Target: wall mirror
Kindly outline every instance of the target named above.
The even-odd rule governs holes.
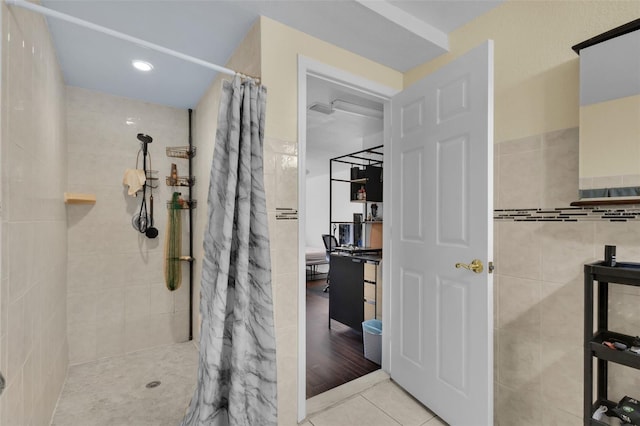
[[[573,46],[573,50],[580,55],[579,186],[579,196],[582,203],[591,201],[595,204],[616,204],[622,201],[640,203],[640,18]]]

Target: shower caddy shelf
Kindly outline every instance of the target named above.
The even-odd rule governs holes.
[[[180,186],[187,187],[192,186],[194,185],[196,180],[195,176],[178,176],[175,181],[172,182],[172,178],[168,175],[166,178],[166,185],[169,186]]]
[[[189,250],[187,255],[182,255],[176,258],[167,259],[187,262],[189,266],[189,340],[193,340],[193,275],[194,277],[193,265],[195,260],[193,256],[193,211],[197,206],[197,200],[192,199],[192,188],[196,181],[195,177],[192,173],[192,159],[196,154],[196,147],[192,145],[192,109],[188,109],[188,146],[166,147],[166,156],[172,158],[188,159],[188,171],[187,176],[170,177],[166,177],[166,185],[172,187],[188,187],[188,198],[182,202],[179,208],[172,207],[172,200],[167,201],[167,209],[170,210],[188,210],[188,223]]]
[[[610,409],[616,407],[616,403],[608,399],[608,371],[609,363],[617,364],[636,369],[640,369],[640,356],[633,353],[611,349],[603,345],[604,341],[619,341],[631,346],[635,337],[609,330],[609,285],[623,285],[640,287],[640,264],[624,262],[612,267],[606,265],[602,260],[594,263],[584,265],[584,379],[583,420],[585,426],[605,426],[609,424],[592,418],[593,413],[599,406],[603,405]],[[594,318],[597,327],[594,333]],[[594,294],[594,289],[597,294],[597,299]]]
[[[168,147],[166,149],[166,153],[167,157],[180,158],[185,159],[189,159],[193,158],[196,154],[196,147],[190,146]]]
[[[179,208],[174,208],[171,201],[167,201],[167,209],[173,209],[178,210],[178,209],[182,210],[193,209],[197,207],[197,200],[183,200],[183,202]]]

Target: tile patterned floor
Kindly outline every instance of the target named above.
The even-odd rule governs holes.
[[[73,366],[69,368],[66,382],[53,419],[52,426],[178,426],[192,395],[197,371],[198,354],[195,345],[190,342],[136,352],[118,357],[110,358]],[[151,389],[146,388],[146,384],[156,380],[162,381],[159,386]]]
[[[197,369],[198,356],[195,344],[189,342],[168,346],[160,347],[70,367],[65,385],[53,419],[52,426],[175,426],[179,424],[193,392]],[[389,379],[387,374],[379,370],[368,375],[317,396],[307,401],[307,410],[310,414],[302,426],[447,426],[443,422]],[[146,384],[156,379],[162,382],[157,388],[146,388]]]

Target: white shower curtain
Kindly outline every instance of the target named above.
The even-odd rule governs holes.
[[[203,261],[200,308],[202,317],[198,377],[196,390],[181,426],[228,426],[247,425],[265,426],[277,424],[276,360],[271,281],[271,271],[263,172],[263,140],[266,99],[266,88],[251,81],[242,81],[236,76],[232,82],[224,81],[220,105],[208,200],[209,220],[204,240],[205,254]]]

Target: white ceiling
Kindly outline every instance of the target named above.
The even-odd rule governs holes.
[[[337,110],[329,114],[308,110],[307,115],[307,133],[306,168],[308,177],[312,177],[329,174],[329,158],[362,150],[364,139],[375,141],[379,139],[380,143],[373,143],[377,145],[382,143],[383,119],[346,113]],[[376,99],[338,85],[313,77],[307,77],[307,90],[308,106],[317,102],[329,106],[333,100],[339,99],[352,104],[366,106],[375,109],[382,110],[382,104]]]
[[[366,1],[360,0],[263,0],[259,1],[201,0],[197,1],[183,0],[41,0],[44,6],[219,65],[224,65],[258,17],[263,15],[397,70],[404,71],[432,59],[446,51],[449,32],[501,3],[493,0]],[[183,108],[194,107],[215,76],[215,72],[126,42],[47,17],[66,83],[107,93]],[[145,76],[131,67],[131,59],[144,59],[154,64],[155,69]]]

